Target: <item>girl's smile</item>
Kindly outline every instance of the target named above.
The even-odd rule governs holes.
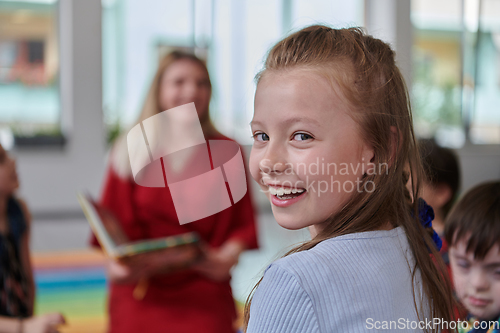
[[[308,192],[304,189],[300,189],[288,187],[272,185],[269,185],[269,191],[271,199],[271,203],[279,207],[286,207],[295,203],[302,199]]]
[[[340,210],[351,197],[353,188],[344,184],[355,184],[363,178],[363,171],[374,155],[372,149],[366,145],[359,134],[358,125],[348,114],[347,108],[342,100],[334,91],[331,84],[322,76],[310,70],[298,68],[284,73],[267,72],[259,81],[255,98],[255,113],[251,124],[254,142],[250,158],[250,172],[266,194],[272,205],[273,214],[280,225],[289,229],[298,229],[313,225],[321,225],[327,218]],[[340,173],[332,166],[338,166],[344,163],[354,167],[348,172]],[[311,166],[319,161],[323,164],[313,173]]]

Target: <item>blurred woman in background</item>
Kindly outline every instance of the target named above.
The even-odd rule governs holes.
[[[190,268],[170,273],[164,273],[169,260],[160,253],[136,264],[128,264],[109,260],[108,273],[110,282],[109,303],[110,332],[130,333],[143,332],[186,332],[225,333],[235,332],[236,311],[230,285],[230,270],[237,262],[242,250],[257,248],[257,241],[253,207],[249,192],[239,201],[226,210],[194,222],[181,225],[177,216],[169,187],[143,187],[134,182],[129,159],[125,134],[118,138],[111,152],[110,161],[100,204],[115,214],[126,234],[132,241],[170,236],[195,231],[206,245],[204,261]],[[163,111],[189,103],[194,102],[204,135],[206,140],[229,140],[215,129],[210,120],[209,109],[212,88],[207,67],[203,61],[191,54],[176,51],[167,55],[161,61],[136,124]],[[196,164],[195,156],[184,154],[171,161],[170,168],[182,174]],[[146,277],[149,282],[143,298],[133,297],[135,286]],[[98,245],[94,237],[91,244]]]

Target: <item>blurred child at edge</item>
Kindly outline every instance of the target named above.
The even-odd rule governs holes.
[[[14,195],[15,191],[19,186],[15,161],[5,150],[0,144],[0,333],[52,333],[57,332],[57,326],[65,322],[62,314],[54,313],[37,316],[33,316],[34,299],[35,289],[30,259],[29,242],[31,218],[25,203]]]
[[[468,313],[467,322],[462,322],[458,327],[460,332],[489,333],[500,332],[500,210],[500,181],[495,181],[482,184],[475,187],[466,193],[453,208],[446,221],[445,228],[445,236],[449,246],[449,254],[456,294]]]
[[[456,155],[451,149],[440,147],[434,140],[428,139],[421,139],[419,142],[419,150],[426,178],[423,182],[421,197],[433,208],[435,216],[432,225],[434,229],[442,239],[444,238],[444,222],[448,214],[451,209],[459,190],[461,177],[459,163]],[[448,243],[443,239],[443,245],[440,252],[447,266],[449,265],[448,252]]]

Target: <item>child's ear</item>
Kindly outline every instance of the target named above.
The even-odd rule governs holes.
[[[398,151],[398,145],[400,142],[400,140],[398,140],[398,132],[396,127],[394,126],[390,126],[390,147],[389,166],[391,166],[393,161],[396,159],[397,149]],[[374,164],[375,156],[373,148],[369,148],[371,149],[365,149],[364,156],[363,156],[365,161],[368,161]]]
[[[375,156],[373,148],[370,146],[365,148],[363,152],[363,160],[368,162],[373,163],[375,159]]]
[[[370,145],[365,145],[362,154],[362,159],[364,162],[362,163],[374,163],[375,157],[375,155],[373,147]],[[368,170],[369,166],[368,164],[366,167],[366,170]]]

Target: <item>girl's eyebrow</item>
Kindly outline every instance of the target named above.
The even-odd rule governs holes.
[[[280,122],[280,124],[286,125],[290,125],[299,122],[304,122],[309,123],[313,125],[320,126],[320,122],[315,119],[306,117],[292,117]],[[258,121],[251,121],[250,123],[251,127],[253,125],[262,125],[262,123]]]

